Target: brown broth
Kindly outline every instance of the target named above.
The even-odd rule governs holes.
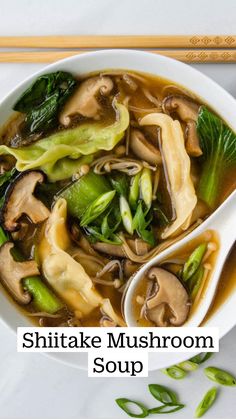
[[[196,311],[199,303],[203,299],[207,289],[214,267],[215,260],[216,260],[219,247],[219,241],[216,233],[212,230],[208,230],[203,233],[185,245],[179,250],[168,257],[168,260],[175,259],[181,259],[186,261],[192,252],[196,247],[202,243],[212,242],[216,244],[216,250],[211,254],[207,260],[207,263],[211,265],[212,269],[207,276],[198,293],[191,307],[188,319],[188,321]],[[153,323],[146,319],[141,316],[141,311],[142,305],[139,305],[136,300],[138,296],[145,299],[147,293],[149,278],[145,275],[140,281],[134,293],[132,301],[133,311],[134,316],[139,326],[145,326],[152,327]],[[167,262],[162,265],[156,265],[165,268],[176,275],[181,266],[178,267],[176,273],[171,269],[171,265]]]
[[[203,103],[203,101],[192,93],[166,79],[148,74],[132,72],[134,81],[137,86],[136,91],[127,85],[122,78],[121,73],[132,73],[125,70],[116,72],[111,70],[108,70],[103,73],[112,76],[115,81],[117,86],[115,94],[118,96],[118,100],[130,97],[128,104],[132,107],[140,108],[144,111],[131,111],[131,124],[137,125],[140,118],[149,113],[151,108],[158,106],[149,101],[145,94],[145,89],[149,89],[152,95],[161,100],[169,94],[184,94],[188,96],[198,103]],[[214,314],[219,307],[223,304],[235,289],[236,285],[236,267],[234,263],[236,255],[236,245],[228,258],[222,273],[218,289],[212,307],[207,316],[207,319]],[[226,198],[236,187],[236,167],[228,170],[223,176],[223,180],[220,195],[219,203],[223,202]],[[122,293],[110,286],[96,285],[96,289],[106,298],[109,298],[115,310],[121,315],[121,303]],[[4,142],[8,143],[8,136],[15,128],[19,114],[14,114],[0,131],[0,143]],[[107,124],[112,122],[114,118],[114,109],[109,105],[109,100],[106,98],[99,103],[103,107],[102,118],[102,123]],[[101,318],[101,313],[99,309],[96,309],[86,317],[81,320],[81,326],[98,326]],[[165,185],[162,172],[160,187],[164,201],[163,206],[167,210],[167,214],[171,216],[170,200]],[[182,249],[181,257],[187,257],[193,248],[205,239],[202,235],[194,241],[190,243]],[[149,140],[157,145],[155,136],[151,127],[142,127],[143,131]],[[56,320],[44,319],[47,325],[57,326],[61,322],[66,321],[67,315],[66,311],[64,311],[60,320]],[[201,168],[201,164],[196,159],[192,159],[197,184]],[[33,312],[34,310],[31,304],[23,309],[15,303],[16,307],[21,310],[24,315],[26,315],[26,311]],[[25,255],[29,255],[31,250],[26,248],[23,240],[22,243],[18,242],[19,246]],[[87,118],[75,118],[72,125],[75,126]],[[208,276],[204,289],[201,290],[201,298],[204,298],[204,293],[211,275]],[[145,283],[141,288],[136,290],[138,294],[146,292]],[[147,326],[151,324],[143,319],[141,326]],[[35,324],[39,324],[39,319],[30,317]],[[192,312],[197,309],[197,305],[193,305]],[[210,262],[214,265],[215,254]],[[140,76],[143,80],[143,83],[138,79]],[[213,241],[218,242],[216,236]],[[137,307],[135,314],[138,316]],[[7,292],[4,293],[11,298]],[[65,182],[61,184],[65,187]],[[88,76],[97,75],[97,73]]]

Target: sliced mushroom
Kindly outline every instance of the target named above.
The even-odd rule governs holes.
[[[160,152],[152,143],[148,142],[142,132],[136,129],[132,129],[130,139],[130,147],[134,154],[143,160],[151,164],[158,165],[156,164],[161,164],[161,156]]]
[[[23,278],[29,277],[30,276],[39,275],[39,273],[36,262],[34,261],[16,262],[12,256],[11,251],[14,246],[14,244],[10,242],[5,242],[0,248],[0,280],[3,284],[9,291],[15,300],[21,304],[27,304],[31,301],[31,297],[29,293],[24,290],[21,282]]]
[[[101,77],[97,76],[97,77],[90,78],[80,84],[80,85],[76,91],[68,101],[62,111],[59,117],[59,120],[62,125],[67,126],[71,123],[71,117],[77,114],[90,118],[99,119],[99,115],[101,108],[98,102],[97,97],[99,93],[104,96],[106,96],[112,91],[113,87],[113,82],[111,78],[106,76]]]
[[[97,242],[92,245],[92,247],[96,250],[105,253],[112,256],[123,257],[127,256],[126,255],[122,245],[109,244],[107,243],[101,242]],[[147,253],[150,249],[150,245],[146,242],[141,239],[136,238],[138,239],[127,239],[127,242],[129,246],[136,255],[143,255]]]
[[[1,213],[1,220],[4,226],[7,231],[15,231],[20,228],[20,224],[18,221],[23,214],[27,215],[34,224],[40,223],[49,217],[50,212],[42,202],[33,195],[37,183],[42,183],[44,180],[44,176],[42,172],[38,171],[26,171],[17,176],[7,189],[5,197],[5,201]]]
[[[176,112],[179,117],[182,121],[186,123],[185,138],[186,136],[186,149],[189,155],[196,157],[202,155],[202,151],[199,144],[199,141],[196,129],[196,121],[198,116],[199,106],[198,104],[183,96],[179,95],[172,95],[166,97],[163,102],[162,106],[165,113],[170,114]]]
[[[153,287],[146,301],[144,308],[145,317],[150,320],[158,326],[164,326],[168,325],[177,326],[181,326],[186,320],[188,316],[190,308],[189,296],[186,290],[177,277],[173,274],[161,268],[155,267],[148,272],[148,277],[153,280]]]

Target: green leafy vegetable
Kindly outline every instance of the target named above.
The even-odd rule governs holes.
[[[124,411],[131,417],[136,418],[143,418],[147,417],[149,413],[148,410],[145,405],[139,402],[127,399],[128,398],[119,398],[115,400],[118,406]],[[133,405],[137,407],[141,410],[141,413],[138,414],[132,413],[132,411],[129,407],[128,405]]]
[[[75,128],[62,130],[25,147],[15,149],[4,145],[0,145],[0,155],[9,154],[16,158],[16,170],[21,171],[39,168],[47,174],[49,181],[55,181],[65,179],[71,177],[78,169],[81,165],[92,161],[94,153],[100,150],[112,150],[118,142],[122,139],[129,124],[129,113],[126,107],[122,104],[116,103],[117,119],[113,124],[105,127],[99,123],[84,123]]]
[[[77,84],[77,82],[71,74],[63,71],[58,71],[58,72],[46,74],[39,77],[23,94],[16,103],[13,108],[15,110],[26,114],[26,124],[25,129],[30,133],[41,131],[45,132],[46,130],[55,126],[57,122],[57,116],[60,109],[71,94]]]
[[[166,405],[159,406],[155,408],[149,409],[148,412],[150,414],[166,414],[173,413],[180,410],[184,408],[185,406],[184,404],[180,404],[172,405],[164,404]]]
[[[191,358],[190,357],[190,361],[195,363],[199,365],[205,362],[212,357],[213,353],[209,352],[205,352],[207,353],[201,353]]]
[[[129,196],[129,202],[130,206],[132,209],[136,209],[137,204],[139,197],[139,186],[141,174],[141,172],[138,172],[133,178],[132,176],[131,182]]]
[[[117,173],[113,173],[110,177],[110,181],[113,187],[117,192],[120,195],[127,197],[128,193],[128,189],[129,187],[128,182],[128,178],[126,174],[119,172],[115,172]]]
[[[207,248],[207,243],[202,243],[193,251],[185,263],[183,269],[182,274],[182,278],[185,282],[189,280],[196,272],[198,269],[200,265]]]
[[[226,386],[236,386],[236,378],[231,374],[221,369],[214,367],[208,367],[204,369],[204,371],[205,375],[211,380],[216,382],[219,384]]]
[[[81,219],[80,224],[83,227],[88,225],[102,214],[107,208],[113,199],[117,191],[113,190],[105,193],[101,195],[93,202],[87,207]]]
[[[71,215],[80,219],[83,215],[87,208],[89,206],[101,195],[111,190],[111,186],[105,176],[95,174],[92,170],[90,172],[80,178],[76,181],[71,184],[60,192],[59,196],[65,199],[67,203],[68,210]]]
[[[205,394],[202,400],[198,406],[195,412],[195,417],[198,418],[204,415],[207,410],[211,407],[215,400],[217,393],[217,388],[215,387],[213,387]]]
[[[155,239],[154,234],[152,228],[148,228],[152,220],[152,217],[148,208],[145,212],[144,210],[142,201],[140,201],[137,208],[136,212],[134,216],[132,225],[134,230],[136,230],[138,234],[141,238],[152,246],[156,245],[155,244]]]
[[[202,106],[199,113],[197,123],[197,132],[200,140],[200,144],[203,152],[203,167],[198,191],[199,197],[209,205],[209,207],[214,208],[217,204],[218,196],[222,180],[226,169],[236,163],[236,134],[217,116],[211,112],[204,106]]]
[[[164,386],[157,384],[150,384],[148,387],[150,392],[154,398],[161,402],[161,403],[170,405],[174,405],[178,404],[178,398],[175,392]]]
[[[85,229],[88,234],[89,234],[89,238],[91,242],[95,242],[98,241],[110,244],[121,245],[122,243],[121,239],[115,234],[114,233],[110,233],[108,237],[101,233],[100,228],[96,226],[89,226]]]

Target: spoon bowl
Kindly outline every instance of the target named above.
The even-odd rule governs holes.
[[[207,230],[213,230],[217,235],[219,239],[219,248],[216,260],[212,271],[210,280],[203,298],[199,303],[197,308],[195,311],[184,324],[184,326],[192,327],[196,327],[200,325],[207,313],[212,303],[219,281],[225,261],[230,250],[235,241],[236,237],[235,223],[236,221],[236,191],[234,191],[218,209],[201,224],[189,234],[166,249],[142,266],[140,270],[135,274],[127,291],[124,302],[124,314],[126,322],[129,327],[134,327],[139,325],[133,311],[133,302],[134,294],[138,286],[143,279],[147,271],[152,267],[160,265],[161,263],[180,249],[185,245],[196,238]]]

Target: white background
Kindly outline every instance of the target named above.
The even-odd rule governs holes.
[[[114,400],[117,396],[132,398],[145,402],[154,407],[156,402],[147,392],[147,383],[162,383],[178,391],[182,401],[188,406],[185,410],[175,413],[173,417],[184,419],[192,419],[194,409],[207,389],[213,384],[204,377],[202,369],[189,375],[185,380],[177,382],[166,377],[160,372],[151,372],[149,378],[131,379],[115,379],[87,378],[87,373],[58,363],[42,355],[36,354],[17,354],[15,337],[5,326],[0,324],[0,419],[119,419],[127,416],[116,407]],[[236,4],[234,0],[89,0],[0,0],[0,35],[83,34],[213,34],[221,33],[236,34]],[[19,81],[42,67],[42,65],[32,64],[19,65],[0,64],[0,99]],[[195,66],[214,79],[236,97],[236,64],[225,64],[209,65],[205,64]],[[205,417],[215,419],[236,419],[236,388],[221,388],[217,402]],[[228,369],[236,374],[235,354],[236,350],[236,328],[222,340],[220,354],[215,355],[213,361],[208,362]]]

